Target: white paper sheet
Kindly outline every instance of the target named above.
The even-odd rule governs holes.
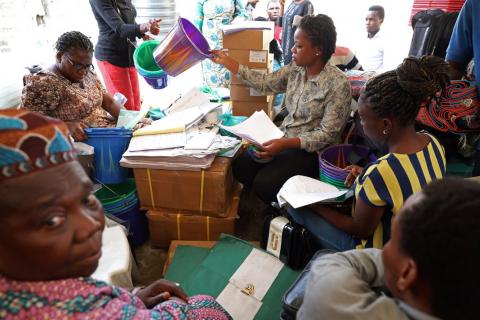
[[[289,203],[293,208],[297,208],[322,201],[336,198],[346,194],[348,190],[339,190],[334,186],[318,180],[305,176],[297,175],[287,180],[282,187],[277,195],[277,200],[282,207],[285,203]]]
[[[233,24],[227,25],[222,25],[221,27],[224,33],[225,34],[229,34],[241,31],[248,30],[272,30],[274,26],[274,23],[269,21],[240,21],[238,22]]]
[[[242,293],[240,289],[234,285],[229,282],[227,285],[217,298],[217,302],[231,315],[233,319],[238,320],[252,320],[262,305],[262,302],[255,299],[255,297],[246,295]]]
[[[128,151],[135,152],[135,151],[152,150],[166,149],[180,147],[184,147],[186,143],[186,136],[185,132],[180,132],[178,133],[159,134],[153,135],[148,135],[134,136],[131,140],[129,146]]]
[[[266,114],[263,110],[261,111],[257,111],[245,121],[237,125],[233,126],[220,126],[224,129],[258,146],[260,146],[264,143],[270,140],[282,138],[284,134],[271,120]]]
[[[252,295],[259,301],[263,300],[264,297],[284,265],[280,260],[273,256],[257,249],[253,249],[250,253],[232,276],[229,281],[230,282],[239,288],[243,289],[249,284],[253,284],[255,289]]]
[[[209,148],[212,144],[217,134],[214,130],[213,132],[208,132],[198,131],[190,136],[185,146],[185,150],[205,150]]]
[[[184,94],[169,107],[165,112],[168,114],[172,114],[183,111],[192,107],[209,104],[210,102],[208,95],[200,91],[200,88],[194,87]]]

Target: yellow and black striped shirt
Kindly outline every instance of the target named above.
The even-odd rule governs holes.
[[[357,179],[355,189],[355,199],[360,198],[372,207],[385,207],[385,211],[382,217],[381,222],[377,227],[373,236],[369,239],[359,241],[357,248],[363,248],[368,247],[381,248],[390,239],[390,226],[393,215],[398,213],[408,197],[414,193],[420,191],[423,186],[434,180],[442,178],[445,174],[446,170],[446,165],[445,152],[443,147],[435,137],[429,135],[431,139],[430,143],[423,149],[417,153],[407,154],[390,153],[380,158],[376,161],[372,163],[365,169],[364,174]]]

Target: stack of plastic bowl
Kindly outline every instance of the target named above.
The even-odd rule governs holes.
[[[336,145],[325,148],[319,155],[319,162],[320,180],[330,184],[339,188],[346,188],[344,183],[349,173],[345,169],[348,165],[352,165],[349,161],[349,154],[353,152],[359,157],[372,161],[376,158],[369,158],[369,148],[361,145],[356,145],[345,144],[341,145]]]
[[[148,239],[148,222],[146,216],[139,208],[139,200],[136,191],[135,183],[133,179],[128,179],[127,182],[120,184],[105,186],[105,185],[95,193],[97,197],[102,204],[105,212],[114,216],[119,219],[122,223],[129,231],[132,236],[133,244],[135,246],[142,244]]]
[[[153,54],[155,48],[161,43],[157,40],[149,40],[143,42],[135,49],[133,57],[135,67],[137,71],[146,81],[152,88],[157,89],[161,89],[165,88],[168,84],[168,79],[167,75],[156,63]]]

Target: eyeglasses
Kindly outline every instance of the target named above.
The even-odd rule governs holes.
[[[85,69],[88,71],[94,70],[94,68],[93,64],[84,64],[73,61],[69,56],[65,54],[66,55],[64,55],[72,66],[78,71],[83,70],[81,69]]]

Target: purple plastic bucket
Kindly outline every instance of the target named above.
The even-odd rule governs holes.
[[[319,167],[321,175],[342,184],[343,184],[349,173],[342,168],[338,167],[339,163],[338,162],[339,156],[343,155],[343,162],[347,165],[349,165],[348,158],[349,153],[353,151],[359,156],[366,159],[369,155],[369,148],[359,145],[354,146],[349,144],[345,144],[343,145],[337,145],[331,146],[323,150],[319,155]],[[370,156],[369,160],[372,161],[376,160],[375,156]]]
[[[177,22],[164,39],[155,49],[153,54],[156,64],[166,72],[169,76],[177,76],[197,63],[207,58],[212,57],[208,43],[200,31],[189,21],[183,18],[179,18]]]

